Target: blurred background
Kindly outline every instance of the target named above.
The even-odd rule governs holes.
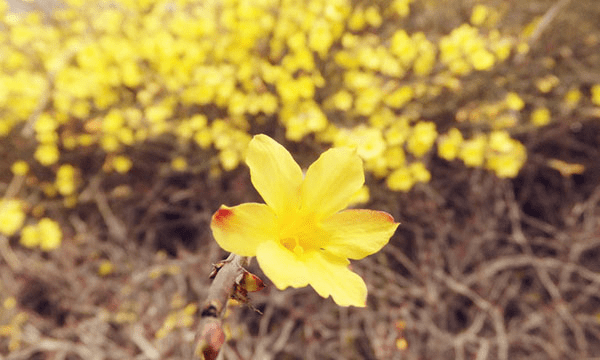
[[[191,359],[199,305],[206,296],[211,265],[227,256],[213,241],[208,224],[217,207],[261,200],[251,184],[243,159],[250,137],[263,132],[283,144],[304,168],[331,146],[354,146],[365,164],[367,183],[356,199],[356,206],[388,211],[402,224],[381,253],[351,264],[369,286],[367,308],[341,308],[308,288],[279,291],[266,280],[267,289],[251,295],[251,306],[231,304],[226,317],[227,342],[221,354],[226,359],[600,359],[600,8],[596,0],[393,0],[371,1],[331,0],[230,0],[0,1],[0,359]],[[249,270],[262,274],[254,262]]]

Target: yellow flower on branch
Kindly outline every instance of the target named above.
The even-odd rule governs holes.
[[[339,306],[366,306],[367,287],[362,278],[348,268],[349,259],[361,259],[378,251],[388,242],[398,225],[390,215],[384,212],[364,209],[344,210],[364,184],[363,166],[359,157],[350,148],[334,148],[325,152],[308,168],[305,177],[300,167],[285,148],[266,135],[256,135],[248,146],[246,162],[249,167],[253,184],[267,204],[247,203],[232,207],[222,206],[212,217],[211,228],[216,241],[224,249],[242,256],[256,256],[261,269],[280,290],[290,286],[297,288],[311,285],[321,297],[331,296]]]

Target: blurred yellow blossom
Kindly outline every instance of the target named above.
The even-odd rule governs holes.
[[[415,183],[415,179],[413,177],[409,168],[403,167],[398,169],[397,169],[390,174],[387,178],[386,183],[389,189],[396,191],[407,191],[411,189]]]
[[[409,86],[402,86],[384,98],[384,103],[389,106],[393,108],[401,108],[407,103],[413,99],[414,93],[413,89]]]
[[[489,140],[488,145],[491,150],[498,152],[510,152],[512,149],[514,144],[513,143],[514,140],[512,139],[507,131],[501,130],[497,130],[489,134]]]
[[[483,25],[489,14],[490,13],[490,9],[486,6],[482,4],[478,4],[474,6],[474,7],[471,14],[470,21],[474,26],[479,26]]]
[[[61,195],[66,196],[70,195],[74,193],[76,189],[76,169],[72,165],[68,164],[63,164],[57,171],[55,184],[58,191]]]
[[[60,153],[56,145],[50,144],[40,144],[37,148],[34,154],[34,158],[41,164],[47,166],[51,165],[57,162],[59,158]]]
[[[48,218],[44,218],[39,221],[38,226],[40,237],[40,248],[44,251],[48,251],[53,250],[59,247],[62,241],[62,231],[58,223]]]
[[[28,248],[34,248],[38,246],[44,251],[50,251],[59,247],[62,241],[62,232],[58,223],[48,218],[42,218],[36,225],[28,225],[23,228],[21,232],[20,244]]]
[[[566,162],[559,159],[552,158],[547,160],[547,165],[552,168],[560,172],[562,176],[567,177],[571,176],[575,174],[581,174],[585,171],[585,167],[583,164]]]
[[[133,164],[130,158],[126,156],[122,155],[118,155],[113,158],[112,165],[115,171],[122,174],[127,173],[131,168]]]
[[[385,142],[381,132],[379,129],[363,126],[359,126],[347,131],[342,130],[338,135],[338,140],[333,144],[336,146],[348,146],[356,148],[357,153],[362,159],[367,160],[380,156],[385,149]],[[343,137],[344,141],[340,141],[341,137]]]
[[[552,89],[558,85],[560,81],[558,77],[554,75],[547,75],[547,76],[537,79],[535,83],[539,91],[543,93],[547,93],[551,91]]]
[[[221,151],[220,152],[218,157],[223,168],[223,169],[228,171],[236,168],[241,161],[241,157],[239,153],[235,150],[226,148]]]
[[[426,152],[430,150],[435,141],[437,137],[437,133],[435,125],[433,122],[429,122],[421,121],[416,124],[413,128],[410,136],[407,143],[407,149],[416,156],[419,157],[423,156]]]
[[[332,98],[333,105],[336,109],[345,111],[349,110],[352,106],[353,98],[351,93],[346,90],[341,90],[335,94]]]
[[[17,301],[15,297],[11,296],[10,296],[6,298],[5,299],[3,302],[3,307],[6,309],[10,310],[15,308],[17,304]]]
[[[408,345],[408,343],[406,339],[404,338],[398,338],[395,343],[398,350],[403,350],[407,349]]]
[[[34,248],[40,245],[40,236],[38,228],[36,225],[25,225],[21,231],[20,242],[24,247],[30,248]]]
[[[543,126],[547,125],[550,121],[551,119],[551,115],[549,110],[545,107],[539,107],[534,110],[531,115],[531,122],[536,126]]]
[[[179,171],[184,171],[186,170],[188,166],[187,161],[184,157],[180,156],[176,156],[171,162],[171,166],[174,170]]]
[[[429,182],[431,178],[431,174],[427,168],[426,168],[424,163],[420,162],[416,162],[411,164],[410,163],[409,169],[412,176],[416,181],[425,183]]]
[[[488,146],[491,152],[488,152],[486,166],[487,168],[492,170],[500,177],[515,177],[526,160],[526,148],[518,141],[511,138],[508,132],[502,130],[490,132]]]
[[[474,167],[482,166],[484,162],[485,148],[487,143],[487,139],[485,134],[478,134],[470,139],[464,140],[459,154],[459,157],[467,166]]]
[[[25,213],[23,209],[23,205],[22,201],[15,199],[0,199],[0,233],[7,235],[12,235],[16,233],[21,227],[25,219]]]
[[[518,111],[522,110],[525,105],[524,101],[521,98],[517,93],[513,92],[509,92],[506,97],[505,100],[506,105],[509,109],[513,110]]]
[[[384,156],[385,162],[387,166],[393,169],[399,168],[405,165],[406,160],[406,156],[404,151],[402,147],[398,146],[394,146],[386,149]]]
[[[410,11],[410,3],[414,0],[393,0],[391,4],[391,9],[395,11],[400,17],[405,17],[409,15]]]
[[[485,49],[482,48],[477,50],[472,53],[470,58],[474,69],[479,70],[488,70],[492,68],[495,63],[495,59],[492,53]]]
[[[390,145],[399,145],[404,143],[411,133],[411,129],[408,118],[401,116],[393,123],[385,133],[386,142]]]
[[[439,156],[447,160],[454,160],[458,155],[463,141],[463,137],[461,132],[456,128],[452,128],[445,134],[440,137],[438,141],[438,152]]]
[[[382,23],[382,18],[376,6],[370,6],[364,11],[365,20],[370,26],[375,27],[379,27]]]
[[[512,178],[517,176],[526,159],[526,150],[524,146],[518,142],[514,144],[512,153],[494,153],[490,154],[487,160],[486,167],[494,171],[498,177],[505,178]]]
[[[111,274],[114,270],[114,264],[109,260],[103,260],[98,267],[98,271],[97,271],[99,276],[106,276]]]
[[[24,161],[21,160],[14,162],[11,167],[11,170],[14,175],[19,176],[25,176],[29,170],[29,165]]]

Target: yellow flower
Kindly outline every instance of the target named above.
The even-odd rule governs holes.
[[[487,142],[485,134],[478,134],[471,139],[465,140],[462,145],[460,153],[458,155],[463,161],[467,166],[474,167],[482,166],[484,162],[485,149]]]
[[[26,225],[21,231],[20,243],[25,247],[30,248],[34,248],[38,246],[40,242],[40,235],[37,226],[33,225]]]
[[[223,206],[212,216],[211,229],[218,244],[224,249],[242,256],[256,256],[260,267],[279,289],[311,285],[320,296],[325,297],[331,296],[339,306],[366,306],[367,288],[362,278],[348,268],[349,259],[361,259],[378,251],[386,244],[398,225],[388,213],[378,211],[358,209],[341,211],[347,207],[364,183],[363,167],[360,158],[349,148],[334,148],[323,153],[317,161],[310,166],[304,176],[302,170],[285,148],[266,135],[256,135],[248,146],[246,162],[250,169],[252,182],[267,204],[247,203],[232,207]]]
[[[374,27],[379,27],[382,23],[382,18],[379,12],[375,6],[371,6],[365,10],[364,14],[366,22],[370,25]]]
[[[391,190],[398,191],[407,191],[411,189],[416,182],[411,173],[410,169],[405,167],[397,169],[389,175],[386,181],[387,185]]]
[[[58,223],[48,218],[42,218],[37,225],[40,236],[40,248],[45,251],[49,251],[57,248],[60,246],[62,239],[62,232],[60,227]]]
[[[513,92],[509,92],[506,97],[505,102],[508,108],[512,110],[518,111],[522,110],[525,105],[525,104],[521,98],[517,93]]]
[[[473,66],[477,70],[488,70],[492,68],[495,62],[495,58],[494,58],[493,54],[485,49],[479,49],[471,54],[470,55],[470,59]]]
[[[488,17],[490,14],[490,10],[487,6],[480,4],[478,4],[473,8],[472,13],[470,19],[471,24],[475,26],[479,26],[483,25],[485,21]]]
[[[72,195],[75,191],[77,186],[76,175],[76,169],[72,165],[68,164],[63,164],[57,171],[55,184],[57,188],[59,193],[64,196]]]
[[[536,82],[536,86],[540,92],[544,93],[548,93],[558,85],[560,81],[559,78],[554,75],[549,75],[542,78],[537,79]]]
[[[131,168],[133,164],[130,158],[122,155],[117,155],[113,160],[113,168],[119,173],[123,174],[128,172]]]
[[[43,165],[46,166],[51,165],[57,162],[60,156],[60,153],[56,145],[49,144],[43,144],[38,146],[34,154],[34,158]]]
[[[108,260],[103,260],[100,264],[98,268],[98,275],[102,276],[106,276],[111,274],[114,270],[114,266],[113,263]]]
[[[171,161],[171,167],[176,171],[185,171],[188,167],[187,161],[184,157],[180,156],[176,157]]]
[[[434,143],[437,136],[436,128],[434,123],[430,122],[419,122],[414,126],[413,131],[411,135],[408,140],[407,146],[409,151],[416,156],[419,157],[423,156],[430,149]]]
[[[362,159],[367,160],[373,159],[379,157],[385,149],[385,142],[380,130],[375,128],[360,125],[353,129],[348,131],[343,141],[344,144],[336,143],[335,146],[347,146],[355,148],[357,153]],[[342,131],[342,133],[346,131]]]
[[[7,235],[12,235],[18,231],[21,227],[25,219],[25,214],[23,210],[23,205],[21,201],[16,199],[0,199],[0,233]]]
[[[337,109],[340,110],[345,111],[349,110],[352,106],[353,98],[351,93],[346,90],[342,90],[338,92],[332,97],[333,106]]]
[[[410,171],[413,178],[417,181],[426,183],[430,181],[431,177],[431,174],[422,162],[414,162],[416,163],[412,163],[409,167],[409,171]]]
[[[14,162],[11,167],[11,170],[15,176],[22,176],[26,175],[29,170],[29,165],[24,161],[21,160]]]
[[[412,100],[414,96],[414,90],[409,86],[402,86],[384,98],[384,103],[389,106],[396,109],[402,108],[405,104]]]
[[[450,161],[455,159],[458,155],[463,139],[462,133],[456,128],[451,128],[446,134],[441,136],[439,140],[438,147],[438,155],[443,158]]]
[[[551,118],[551,114],[549,110],[545,107],[541,107],[534,110],[531,115],[531,122],[536,126],[542,126],[546,125],[550,122]]]

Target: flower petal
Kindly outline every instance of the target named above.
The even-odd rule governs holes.
[[[266,135],[261,134],[256,136],[250,141],[247,152],[246,162],[250,169],[252,183],[267,204],[274,209],[276,214],[283,214],[291,208],[299,206],[299,189],[303,179],[303,174],[301,168],[294,160],[289,152],[281,145]]]
[[[319,295],[326,298],[330,295],[337,304],[341,306],[353,306],[362,307],[366,306],[367,290],[366,284],[359,275],[351,271],[348,267],[348,260],[335,256],[325,251],[316,251],[306,254],[305,260],[309,278],[309,283]]]
[[[331,237],[322,247],[334,254],[345,258],[356,259],[361,259],[378,251],[387,244],[390,238],[394,233],[399,224],[395,222],[392,216],[385,212],[372,210],[358,209],[354,210],[346,210],[333,215],[322,222],[321,226]]]
[[[308,284],[308,279],[306,265],[293,253],[283,246],[277,241],[269,241],[259,244],[257,251],[257,258],[259,265],[267,277],[274,283],[276,287],[282,290],[289,286],[297,288],[307,286]]]
[[[219,246],[225,250],[241,256],[255,256],[259,245],[264,242],[274,241],[277,237],[277,228],[273,225],[276,221],[276,217],[272,210],[265,204],[251,203],[246,203],[233,207],[222,206],[213,216],[211,223],[211,228],[213,235]]]
[[[356,154],[354,150],[347,148],[333,148],[323,153],[308,169],[301,189],[302,209],[307,210],[316,214],[318,218],[322,218],[327,217],[343,209],[350,203],[354,196],[360,189],[364,182],[364,175],[362,161]]]

